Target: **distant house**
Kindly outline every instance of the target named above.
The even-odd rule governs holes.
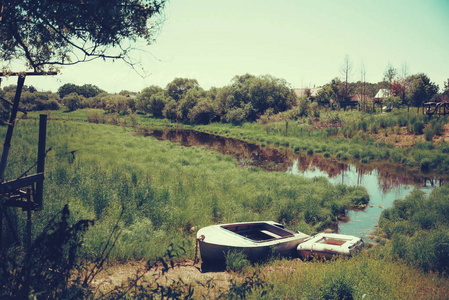
[[[380,89],[377,93],[374,98],[374,101],[379,102],[381,102],[386,98],[390,96],[390,91],[387,89]]]
[[[312,97],[314,98],[318,96],[318,92],[322,89],[322,87],[319,87],[315,88],[297,88],[293,89],[293,91],[296,95],[298,97],[306,96],[308,97]]]

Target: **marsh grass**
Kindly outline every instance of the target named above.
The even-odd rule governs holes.
[[[48,217],[68,203],[75,218],[95,219],[95,228],[86,233],[85,256],[90,257],[90,253],[96,253],[108,241],[109,229],[122,214],[120,222],[122,234],[111,254],[111,259],[147,259],[156,257],[173,242],[180,243],[186,240],[193,242],[197,228],[220,222],[267,220],[281,221],[291,229],[300,228],[310,234],[333,225],[337,219],[336,211],[345,211],[348,207],[348,199],[357,198],[360,193],[368,195],[362,186],[344,190],[333,186],[326,180],[313,180],[287,174],[261,172],[256,168],[240,168],[234,159],[195,147],[182,147],[171,143],[136,135],[133,128],[52,119],[48,125],[47,145],[52,148],[47,157],[44,202],[44,210],[35,216],[35,233]],[[7,178],[14,178],[35,162],[34,155],[37,143],[37,120],[23,120],[16,129]],[[19,213],[19,228],[24,228],[24,217]],[[186,256],[193,256],[193,246],[187,250]]]
[[[264,280],[269,288],[265,288],[266,297],[270,299],[444,299],[449,289],[446,279],[436,274],[419,272],[411,265],[382,258],[375,252],[368,256],[364,252],[351,259],[341,258],[329,261],[312,261],[308,262],[288,261],[277,261],[262,270],[267,271]],[[250,299],[256,299],[262,293],[261,289],[255,289]],[[250,268],[247,273],[252,273]]]
[[[418,114],[413,110],[404,109],[384,114],[369,114],[355,110],[351,111],[340,111],[321,109],[318,118],[302,117],[296,120],[289,121],[287,134],[284,121],[263,123],[245,123],[238,125],[219,123],[192,126],[146,115],[138,114],[123,116],[105,113],[103,110],[85,109],[72,112],[50,111],[50,118],[55,120],[82,121],[129,126],[145,130],[149,128],[158,129],[192,129],[234,138],[279,148],[287,148],[294,152],[315,153],[337,158],[343,161],[349,161],[365,163],[371,163],[379,160],[400,162],[416,169],[420,168],[422,160],[426,157],[432,159],[428,171],[440,173],[449,172],[449,153],[445,152],[442,158],[435,156],[435,149],[418,149],[413,145],[408,148],[397,148],[396,157],[402,158],[391,160],[389,151],[399,140],[403,133],[400,129],[406,127],[409,134],[415,134],[417,143],[421,140],[432,141],[433,137],[442,135],[444,129],[443,125],[448,123],[447,117],[429,118],[424,115]],[[341,145],[346,145],[348,149],[358,148],[356,155],[341,150]],[[367,156],[361,154],[376,148],[376,154]],[[37,113],[31,113],[28,117],[37,119]],[[321,125],[315,126],[316,119]],[[388,140],[393,133],[394,137]],[[326,150],[321,149],[326,146]]]
[[[83,123],[87,116],[79,112],[71,118],[60,112],[64,118],[54,114],[48,125],[47,145],[52,148],[47,157],[44,202],[44,210],[33,215],[33,234],[41,232],[45,223],[68,202],[71,213],[69,224],[81,219],[95,219],[95,225],[86,233],[81,256],[87,260],[97,255],[107,242],[111,230],[117,223],[122,232],[110,256],[110,260],[154,259],[162,256],[171,243],[181,245],[187,240],[184,257],[193,258],[195,233],[197,228],[219,222],[247,221],[266,219],[283,222],[291,229],[311,233],[321,230],[336,220],[338,214],[355,205],[367,202],[366,193],[363,189],[332,185],[323,178],[311,180],[285,174],[261,172],[254,168],[239,168],[233,158],[195,148],[188,148],[135,135],[132,129],[101,124]],[[248,265],[243,272],[246,279],[242,284],[232,280],[230,292],[222,295],[236,298],[244,294],[246,299],[258,299],[262,296],[273,299],[301,298],[314,299],[346,295],[353,298],[380,299],[394,299],[445,298],[449,290],[447,278],[443,273],[433,273],[436,263],[448,261],[446,249],[438,241],[447,241],[448,191],[446,186],[434,191],[428,199],[418,194],[384,213],[380,227],[393,242],[385,239],[367,255],[363,252],[350,260],[316,261],[303,263],[297,260],[272,260],[261,265]],[[37,145],[38,122],[31,118],[20,122],[15,130],[6,179],[14,178],[34,164]],[[295,130],[293,124],[289,128],[289,146],[303,149],[318,149],[330,155],[339,152],[353,154],[351,146],[340,146],[342,138],[323,142],[318,139],[324,136],[321,132],[307,133],[300,124]],[[398,149],[389,152],[389,157],[398,160],[429,157],[431,161],[445,162],[449,147],[443,141],[432,150],[423,145],[405,152]],[[272,138],[257,124],[244,124],[239,127],[223,124],[200,127],[204,130],[213,130],[220,134],[234,135],[238,131],[244,139],[262,138],[268,143]],[[377,159],[382,156],[383,150],[369,151],[361,141],[357,146],[361,159]],[[163,127],[174,127],[178,125],[138,115],[147,124]],[[25,227],[25,216],[19,211],[15,212],[19,234]],[[335,114],[334,118],[344,122],[345,115]],[[264,269],[266,276],[254,271],[259,268]],[[304,135],[309,143],[303,148]],[[310,141],[309,136],[313,136],[318,141]],[[3,137],[6,128],[0,128]],[[300,136],[290,137],[296,131]],[[374,144],[367,139],[365,143]]]
[[[430,271],[449,272],[449,199],[447,195],[449,189],[449,185],[445,185],[433,191],[429,197],[425,197],[421,191],[415,191],[404,200],[396,200],[393,207],[383,211],[379,221],[379,227],[388,239],[391,239],[391,246],[390,251],[391,255],[397,258],[406,260],[412,264],[421,268],[426,271]]]

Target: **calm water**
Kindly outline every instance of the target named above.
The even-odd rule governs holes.
[[[401,166],[385,164],[377,166],[355,165],[342,163],[334,159],[326,159],[319,155],[312,156],[294,153],[288,150],[282,150],[261,146],[243,141],[204,133],[186,130],[177,130],[165,131],[155,130],[144,132],[145,136],[152,136],[160,140],[168,140],[184,146],[203,146],[220,153],[233,156],[243,166],[256,166],[267,171],[285,172],[310,178],[319,176],[326,177],[332,184],[360,185],[365,186],[370,196],[370,203],[366,209],[359,211],[352,211],[348,212],[349,222],[340,222],[339,227],[340,233],[366,237],[371,233],[376,226],[382,210],[392,206],[394,200],[403,199],[416,187],[429,194],[434,187],[438,186],[444,182],[443,178],[411,170]]]
[[[295,161],[292,166],[287,172],[293,174],[300,175],[308,178],[319,177],[326,177],[331,183],[335,184],[342,183],[348,185],[361,185],[366,187],[370,197],[370,202],[368,207],[360,211],[348,211],[349,222],[339,222],[339,229],[340,233],[364,237],[370,234],[376,226],[380,215],[383,209],[391,207],[395,199],[404,199],[414,188],[418,188],[429,194],[435,185],[439,185],[439,181],[427,182],[426,187],[421,183],[412,184],[402,183],[392,178],[388,179],[383,179],[377,170],[373,170],[367,173],[360,175],[356,166],[352,165],[347,165],[348,167],[339,174],[331,176],[326,172],[311,164],[305,171],[298,168],[298,163]]]

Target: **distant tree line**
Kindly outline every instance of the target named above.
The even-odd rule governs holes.
[[[257,76],[248,74],[235,76],[229,85],[219,88],[213,87],[207,91],[201,88],[196,79],[176,78],[164,88],[153,85],[145,88],[139,93],[123,91],[117,94],[110,94],[92,84],[87,84],[79,86],[71,83],[63,84],[56,93],[48,92],[40,92],[32,86],[24,86],[20,104],[20,108],[28,111],[43,110],[57,110],[62,108],[71,111],[86,108],[94,108],[103,109],[108,113],[117,113],[123,115],[139,111],[151,115],[176,121],[197,124],[206,124],[212,122],[224,122],[238,124],[248,121],[253,121],[287,111],[291,111],[290,115],[300,116],[305,114],[311,102],[328,103],[339,103],[350,100],[353,95],[361,95],[360,101],[365,97],[371,101],[380,89],[387,89],[391,95],[383,100],[383,104],[393,107],[404,105],[419,106],[428,101],[449,102],[449,81],[444,83],[443,93],[438,93],[438,86],[422,73],[408,76],[404,79],[399,78],[390,70],[384,80],[378,83],[356,82],[345,82],[336,77],[321,88],[317,95],[307,94],[303,97],[297,98],[286,81],[269,75]],[[12,102],[15,94],[16,85],[9,85],[0,90],[0,97]],[[10,106],[3,101],[0,107],[0,118],[4,122],[8,119]]]
[[[368,98],[373,99],[377,92],[381,89],[385,89],[389,91],[391,97],[396,97],[399,104],[415,106],[420,106],[424,103],[430,101],[442,101],[447,93],[447,86],[442,94],[438,94],[439,88],[433,81],[432,83],[427,75],[420,73],[421,74],[412,75],[404,79],[397,77],[391,80],[391,82],[383,81],[376,83],[364,83],[360,81],[346,84],[338,78],[333,79],[328,83],[324,85],[315,98],[321,102],[328,103],[332,101],[337,102],[341,102],[350,101],[352,96],[356,95],[365,96]],[[365,93],[362,92],[364,87]]]
[[[254,121],[268,111],[275,113],[282,112],[292,108],[296,103],[295,95],[285,80],[276,78],[268,75],[260,76],[247,74],[240,76],[235,76],[230,85],[220,88],[212,88],[207,91],[201,88],[196,79],[176,78],[163,89],[156,86],[150,86],[137,95],[136,105],[138,110],[156,116],[178,121],[200,124],[206,124],[211,122],[220,121],[237,124],[247,121]]]

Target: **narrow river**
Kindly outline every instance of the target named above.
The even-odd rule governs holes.
[[[370,196],[369,206],[363,210],[355,211],[348,211],[349,221],[339,223],[339,233],[367,237],[375,228],[382,210],[392,206],[395,199],[403,199],[415,188],[420,189],[429,195],[434,187],[442,185],[445,180],[426,174],[410,170],[401,166],[384,164],[376,168],[363,165],[359,166],[344,163],[317,155],[296,154],[289,150],[282,150],[261,146],[243,141],[189,130],[177,130],[165,131],[155,130],[145,132],[145,136],[151,136],[161,140],[167,140],[185,146],[202,146],[225,155],[232,155],[243,166],[249,165],[259,167],[267,171],[285,172],[310,178],[321,176],[327,178],[332,184],[360,185],[365,186]]]

